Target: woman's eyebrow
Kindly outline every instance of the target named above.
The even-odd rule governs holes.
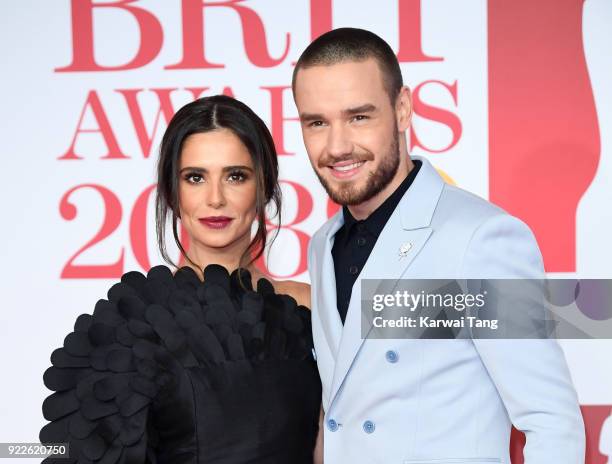
[[[232,165],[230,166],[226,166],[222,168],[222,171],[227,172],[229,171],[242,169],[244,170],[253,171],[252,167],[244,165]],[[185,171],[189,171],[201,173],[209,173],[208,169],[201,167],[192,167],[188,166],[183,168],[179,171],[181,173]]]
[[[253,171],[253,168],[249,166],[243,165],[235,165],[231,166],[228,166],[223,168],[223,171],[227,171],[238,170],[242,169],[245,170]]]

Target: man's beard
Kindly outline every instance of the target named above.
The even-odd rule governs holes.
[[[396,175],[399,165],[399,134],[395,130],[392,140],[392,144],[387,155],[382,158],[380,165],[376,171],[369,173],[369,178],[363,188],[359,189],[350,183],[346,186],[335,189],[315,170],[317,176],[331,199],[338,204],[348,206],[360,204],[369,200],[382,191],[392,180]],[[371,153],[368,153],[370,159],[374,158]]]

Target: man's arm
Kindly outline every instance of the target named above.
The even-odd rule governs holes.
[[[584,425],[577,398],[563,352],[555,339],[516,339],[496,340],[474,339],[475,346],[506,407],[513,425],[526,434],[526,444],[524,454],[526,464],[572,464],[583,463],[585,458],[585,436]],[[474,233],[464,258],[461,278],[521,279],[542,279],[545,275],[540,252],[532,232],[523,222],[509,215],[499,214],[484,221]]]

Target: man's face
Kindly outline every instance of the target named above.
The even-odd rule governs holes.
[[[374,197],[388,185],[396,174],[400,160],[399,151],[399,138],[396,112],[385,89],[380,69],[374,58],[360,62],[352,61],[326,66],[316,66],[299,70],[295,81],[295,99],[300,118],[305,146],[312,165],[327,193],[335,202],[345,205],[357,205]]]

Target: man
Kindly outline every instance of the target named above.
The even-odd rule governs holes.
[[[403,85],[399,64],[390,47],[374,33],[345,27],[322,35],[303,52],[294,69],[293,90],[307,151],[314,170],[331,198],[344,207],[314,234],[309,249],[315,351],[323,387],[325,463],[509,463],[509,440],[511,423],[526,433],[525,463],[579,463],[584,461],[584,427],[576,396],[562,352],[555,340],[386,340],[361,337],[361,279],[470,278],[535,278],[543,276],[542,258],[530,229],[522,222],[480,198],[445,183],[425,158],[409,157],[405,135],[412,119],[411,91]]]

